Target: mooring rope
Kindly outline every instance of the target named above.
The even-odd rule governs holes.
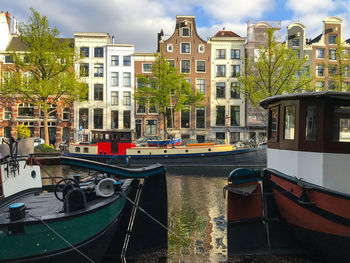
[[[188,241],[184,239],[173,231],[159,221],[138,205],[122,192],[121,191],[117,193],[119,193],[124,197],[132,204],[146,215],[162,227],[168,231],[179,239],[183,241],[187,245],[192,246]]]
[[[67,244],[77,252],[84,257],[90,262],[95,263],[95,262],[77,248],[62,236],[52,228],[44,221],[39,217],[38,217],[28,214],[31,217],[38,220],[42,223],[50,230],[60,238]]]

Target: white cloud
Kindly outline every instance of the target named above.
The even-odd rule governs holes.
[[[313,13],[326,12],[334,10],[336,8],[336,4],[334,1],[330,0],[288,0],[286,4],[286,6],[296,13],[299,14],[307,14],[309,15]]]

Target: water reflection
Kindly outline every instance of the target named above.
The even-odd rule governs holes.
[[[172,171],[168,171],[167,184],[168,182],[168,203],[169,227],[176,235],[169,233],[168,262],[177,262],[181,261],[190,262],[218,262],[226,260],[226,202],[224,198],[222,189],[226,183],[226,172],[216,169],[212,171],[207,171],[195,175],[192,171],[188,174],[179,172],[176,174]]]

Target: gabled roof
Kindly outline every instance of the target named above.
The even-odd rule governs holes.
[[[27,45],[25,44],[21,41],[19,36],[13,36],[11,40],[7,47],[7,51],[14,51],[12,50],[19,51],[27,51],[28,49]],[[70,45],[70,46],[74,46],[74,38],[58,38],[57,40],[61,42],[66,41],[68,41]]]
[[[319,42],[323,34],[321,34],[319,35],[313,39],[309,40],[306,44],[310,45],[311,44]]]
[[[241,37],[235,33],[231,31],[219,31],[212,37]]]

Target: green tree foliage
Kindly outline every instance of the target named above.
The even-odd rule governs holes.
[[[16,128],[17,138],[27,138],[31,137],[31,133],[29,128],[28,127],[23,125],[24,124],[18,124]]]
[[[152,75],[137,75],[137,91],[134,95],[138,104],[143,105],[148,105],[151,107],[156,107],[159,113],[163,116],[164,124],[164,132],[167,126],[166,121],[171,113],[173,114],[182,110],[188,110],[189,107],[199,105],[204,98],[204,94],[194,91],[191,86],[186,80],[184,74],[180,74],[179,70],[170,65],[163,54],[155,54],[156,59],[154,64],[152,66]],[[167,111],[168,107],[172,109],[172,112]]]
[[[268,29],[267,32],[268,36],[266,46],[260,46],[258,52],[254,58],[246,58],[246,65],[245,74],[240,77],[239,80],[246,98],[258,109],[258,102],[265,98],[286,93],[292,93],[303,90],[309,89],[312,79],[308,70],[305,66],[306,59],[297,57],[296,52],[286,47],[284,43],[277,42],[274,36],[274,29]]]
[[[0,91],[3,95],[16,96],[41,108],[44,116],[45,143],[49,145],[48,126],[48,116],[54,112],[57,108],[51,106],[59,103],[67,103],[86,98],[88,90],[86,84],[79,81],[74,70],[74,65],[79,60],[79,55],[75,50],[74,46],[66,39],[59,38],[59,31],[55,28],[50,28],[47,17],[43,16],[33,9],[31,9],[31,15],[27,23],[24,23],[19,26],[20,40],[26,47],[26,51],[10,50],[13,61],[13,71],[4,76],[4,82]]]

